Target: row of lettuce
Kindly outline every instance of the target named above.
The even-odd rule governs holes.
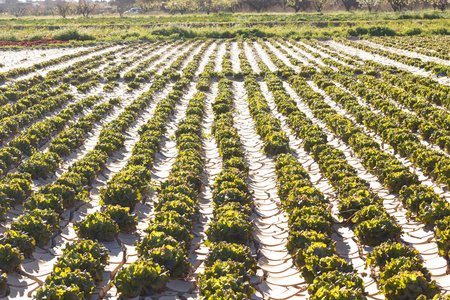
[[[201,178],[204,163],[201,153],[201,143],[202,133],[201,129],[205,95],[198,91],[188,103],[185,117],[178,125],[175,135],[178,153],[168,179],[157,188],[157,201],[153,203],[155,215],[150,221],[146,230],[147,234],[137,245],[139,259],[120,271],[116,277],[114,283],[122,296],[127,297],[152,294],[162,290],[170,277],[181,277],[187,274],[191,267],[188,261],[188,251],[192,241],[191,229],[198,213],[196,206],[202,185]],[[109,181],[107,188],[103,190],[102,198],[105,203],[116,203],[122,206],[130,206],[123,198],[112,192],[128,188],[126,194],[135,193],[145,194],[150,182],[151,170],[162,140],[167,131],[166,124],[174,111],[176,104],[180,102],[184,91],[193,79],[196,70],[211,41],[207,41],[182,73],[181,79],[177,81],[171,92],[166,98],[159,102],[152,118],[140,130],[140,140],[133,149],[133,154],[126,167]],[[131,194],[133,199],[135,195],[138,202],[140,195]],[[142,172],[135,172],[141,167]],[[130,205],[135,205],[136,201]]]
[[[34,122],[74,100],[74,96],[69,93],[65,93],[69,87],[66,83],[62,83],[61,75],[67,72],[87,72],[90,68],[95,68],[105,63],[102,55],[81,61],[69,67],[59,70],[49,71],[46,77],[36,76],[28,80],[20,81],[13,85],[6,87],[2,94],[6,99],[7,104],[1,107],[2,117],[0,127],[2,142],[6,143],[9,141],[8,145],[0,150],[0,165],[3,173],[15,166],[22,160],[24,154],[31,155],[40,144],[45,142],[51,134],[58,130],[62,130],[61,124],[69,120],[64,120],[76,105],[71,105],[66,112],[62,112],[57,116],[48,120]],[[113,51],[103,54],[107,57],[114,55]],[[19,136],[15,137],[17,133],[27,127]]]
[[[353,41],[341,38],[337,38],[337,42],[341,43],[345,45],[357,48],[375,54],[400,62],[407,65],[420,68],[433,73],[437,75],[443,75],[448,76],[450,73],[450,67],[446,65],[430,60],[431,61],[425,61],[420,58],[399,54],[392,51],[381,49],[383,48],[375,48],[370,46],[363,43]]]
[[[49,240],[53,233],[57,231],[62,212],[78,203],[89,199],[88,185],[105,167],[108,159],[114,152],[122,147],[125,137],[123,133],[134,121],[142,110],[146,108],[153,98],[154,93],[162,89],[169,79],[163,76],[158,76],[153,82],[148,92],[144,93],[138,98],[132,101],[118,117],[104,126],[101,131],[96,146],[82,158],[69,167],[68,171],[61,176],[53,183],[43,187],[25,202],[24,207],[32,209],[20,216],[18,220],[12,223],[11,230],[4,234],[5,243],[4,248],[14,255],[16,262],[24,254],[29,255],[33,252],[35,244],[43,245]],[[66,269],[74,270],[79,269],[90,274],[88,281],[92,283],[99,280],[105,266],[106,260],[104,255],[96,255],[105,250],[94,242],[81,240],[73,246],[67,246],[63,255],[54,266],[54,271],[47,281],[45,286],[38,292],[38,299],[66,293],[76,295],[76,279]],[[100,239],[108,240],[117,233],[119,227],[122,231],[135,230],[135,217],[129,214],[129,209],[118,206],[109,206],[104,208],[103,212],[98,214],[98,219],[89,216],[83,221],[74,225],[78,235],[82,238],[87,238],[99,233],[95,228],[104,228],[106,231],[100,233]],[[112,109],[113,104],[118,104],[117,99],[112,99],[108,104],[97,106],[91,114],[79,120],[62,133],[66,135],[52,141],[53,149],[64,152],[75,145],[81,145],[86,134],[92,127],[93,123],[108,111]],[[11,177],[18,177],[23,185],[27,185],[28,189],[21,200],[30,196],[30,173],[14,173],[6,176]],[[93,284],[88,284],[88,290],[80,291],[87,295],[92,292]],[[16,263],[13,267],[6,271],[16,270],[21,265]],[[79,243],[81,250],[72,251]],[[45,155],[53,153],[50,149]],[[75,143],[67,146],[67,142]],[[85,247],[91,251],[84,251]],[[178,66],[181,62],[175,61]],[[66,286],[73,287],[67,290]]]
[[[365,297],[363,281],[356,273],[348,262],[338,256],[335,244],[331,237],[333,231],[332,227],[334,222],[330,212],[330,204],[321,191],[314,187],[307,172],[291,152],[288,136],[282,130],[280,121],[272,115],[270,108],[262,93],[256,78],[252,76],[248,76],[245,81],[248,97],[250,113],[255,121],[257,132],[264,142],[264,151],[269,155],[275,155],[278,192],[283,207],[288,216],[289,234],[287,248],[295,259],[295,264],[302,272],[309,285],[308,291],[311,299],[329,299],[344,298],[352,296],[356,299],[361,299]],[[280,112],[288,116],[288,124],[296,126],[295,134],[303,139],[305,150],[314,152],[314,157],[321,167],[327,161],[331,171],[335,169],[329,162],[334,162],[336,150],[326,144],[326,136],[318,127],[313,125],[297,107],[293,101],[286,93],[279,78],[268,70],[267,66],[259,60],[259,67],[265,75],[265,79]],[[322,172],[330,178],[336,177],[337,181],[342,179],[322,168]],[[337,186],[343,182],[337,182]]]
[[[59,96],[48,96],[56,93],[60,93],[66,89],[67,85],[63,84],[54,90],[34,94],[38,97],[35,104],[29,103],[30,107],[21,113],[14,114],[10,117],[2,120],[17,132],[24,126],[30,126],[21,131],[19,135],[8,142],[7,146],[0,149],[0,164],[4,173],[9,173],[1,178],[1,218],[4,219],[6,211],[12,206],[25,200],[31,193],[31,179],[46,178],[55,171],[61,161],[61,157],[69,155],[72,149],[82,144],[85,134],[91,130],[95,122],[103,118],[106,113],[112,110],[114,104],[118,104],[119,99],[112,99],[107,103],[99,104],[94,107],[97,102],[104,101],[98,96],[91,96],[75,102],[72,94],[63,94]],[[66,128],[69,123],[83,113],[86,109],[90,109],[91,113],[81,118]],[[68,102],[73,102],[53,117],[48,117],[49,114],[53,113]],[[50,142],[48,152],[38,152],[39,147]],[[46,80],[51,82],[58,71],[54,71]],[[86,70],[86,66],[81,65],[73,71]],[[37,120],[47,115],[47,118],[30,125],[33,120]],[[15,166],[20,173],[10,173]],[[17,119],[19,124],[14,125],[13,119]],[[90,65],[91,59],[84,60]],[[17,102],[11,106],[16,107]],[[26,96],[19,101],[25,100]],[[109,57],[109,53],[104,54]],[[70,204],[70,199],[66,200]]]
[[[202,119],[205,95],[199,91],[189,102],[185,118],[179,123],[175,135],[177,143],[178,154],[167,181],[163,182],[158,189],[158,201],[155,205],[155,217],[151,221],[147,230],[148,234],[138,245],[139,260],[121,271],[116,278],[116,285],[123,296],[149,295],[162,289],[169,277],[179,277],[188,273],[190,266],[187,255],[192,241],[191,229],[198,214],[198,195],[202,189],[202,175],[204,164],[201,148],[202,142]],[[248,297],[254,292],[249,283],[251,273],[254,269],[254,262],[248,244],[251,238],[251,226],[248,216],[250,209],[249,205],[250,195],[247,188],[247,194],[240,188],[245,187],[245,174],[246,165],[239,144],[233,149],[223,148],[234,145],[226,143],[221,147],[219,141],[219,148],[224,160],[224,170],[217,177],[214,184],[213,200],[215,204],[214,217],[206,233],[210,244],[210,250],[205,261],[205,270],[199,279],[200,294],[207,299],[214,297],[243,299]],[[213,131],[216,137],[223,135],[221,140],[226,138],[230,143],[237,135],[234,128],[232,137],[226,124],[230,121],[231,100],[230,83],[229,79],[223,79],[219,84],[219,93],[213,105],[213,110],[216,114]],[[214,53],[199,78],[197,89],[205,89],[214,73]],[[146,277],[143,284],[136,283],[136,277],[149,263],[155,277]],[[227,120],[222,119],[221,113],[226,113]],[[188,84],[193,77],[189,76],[185,83]],[[241,210],[245,208],[246,214],[241,216]],[[241,202],[248,205],[241,208]],[[166,253],[163,258],[160,253]],[[203,50],[198,56],[203,55]]]
[[[199,186],[195,187],[191,186],[191,181],[199,181],[202,165],[199,143],[194,143],[193,139],[199,139],[199,122],[203,110],[202,105],[204,95],[200,92],[190,101],[187,113],[187,119],[183,121],[176,133],[178,146],[180,151],[167,183],[160,187],[158,197],[159,201],[155,205],[156,214],[146,230],[149,234],[137,245],[139,260],[120,271],[117,275],[114,282],[119,292],[124,296],[132,296],[153,293],[161,289],[167,281],[169,276],[180,276],[186,273],[190,268],[186,254],[192,238],[189,231],[196,213],[192,207],[196,200]],[[145,194],[150,182],[150,172],[157,152],[166,129],[166,124],[183,94],[183,90],[188,86],[203,54],[211,42],[207,42],[184,70],[181,79],[177,81],[169,95],[158,103],[154,115],[140,130],[140,139],[133,149],[133,153],[125,168],[109,181],[107,187],[101,191],[102,204],[114,203],[123,207],[134,207]],[[190,181],[186,181],[184,175],[188,176]],[[197,163],[192,165],[194,159]]]
[[[329,79],[319,78],[314,79],[320,86],[329,85],[327,92],[335,101],[342,104],[346,110],[354,116],[357,121],[374,130],[381,135],[383,140],[402,156],[410,159],[413,163],[422,168],[425,174],[429,175],[434,179],[448,184],[448,179],[444,178],[448,162],[448,157],[442,153],[428,148],[411,132],[415,131],[405,126],[396,116],[405,115],[414,119],[414,115],[403,114],[390,102],[356,81],[351,82],[350,77],[342,70],[339,75],[333,75],[332,78],[346,86],[356,94],[363,96],[367,103],[376,107],[381,104],[399,113],[392,117],[388,109],[382,109],[384,116],[372,112],[367,108],[360,105],[355,97],[333,86]],[[447,244],[450,239],[448,232],[450,224],[450,206],[444,198],[435,193],[432,188],[407,182],[400,192],[400,197],[409,215],[432,227],[436,234],[436,239],[440,252],[444,257],[448,258],[450,249]],[[403,92],[406,100],[414,97]],[[426,120],[421,120],[424,125]]]
[[[448,39],[441,37],[433,36],[427,37],[417,36],[413,38],[409,37],[387,37],[379,38],[381,37],[376,37],[369,39],[369,41],[381,44],[395,48],[399,48],[403,50],[407,50],[417,52],[426,55],[448,60],[450,59],[448,52]]]
[[[133,156],[127,163],[125,169],[114,176],[106,189],[101,190],[101,203],[103,207],[102,211],[90,214],[83,220],[74,224],[74,228],[80,238],[89,239],[96,241],[112,241],[119,232],[135,231],[137,223],[137,217],[129,213],[141,198],[150,181],[150,169],[170,115],[173,111],[176,103],[180,100],[183,91],[190,81],[199,62],[201,54],[195,56],[183,71],[183,76],[181,80],[177,81],[172,90],[166,98],[158,102],[153,117],[140,130],[140,139],[133,149]],[[144,291],[149,292],[158,290],[158,286],[150,283],[152,278],[163,284],[167,277],[165,273],[163,262],[171,266],[174,257],[178,259],[172,272],[185,272],[186,264],[179,264],[180,254],[179,249],[170,243],[164,244],[167,240],[165,236],[148,236],[138,246],[140,260],[119,271],[116,275],[114,283],[121,294],[126,296],[130,293],[140,293]],[[142,110],[148,105],[152,98],[152,94],[163,87],[168,81],[170,77],[161,76],[153,83],[149,93],[144,93],[141,97],[134,101],[139,103],[139,107],[129,106],[133,112],[133,118],[129,115],[124,114],[117,119],[115,123],[120,126],[113,131],[118,132],[124,132]],[[122,185],[133,185],[136,192],[120,197],[116,190],[110,188],[110,183],[114,183],[116,187]],[[173,72],[177,71],[190,53],[186,52],[182,55],[171,65]],[[167,235],[170,233],[170,216],[166,216],[167,220],[160,220],[162,226],[168,225]],[[203,54],[206,45],[199,51]],[[151,263],[146,257],[154,259]],[[163,243],[159,249],[158,243]]]
[[[219,81],[218,87],[219,91],[212,105],[214,120],[212,131],[220,154],[222,158],[222,169],[214,181],[212,200],[214,205],[213,216],[206,233],[210,244],[210,250],[205,261],[205,271],[199,277],[199,287],[200,295],[207,299],[227,299],[231,297],[238,299],[249,299],[255,290],[250,286],[250,276],[255,270],[255,261],[249,246],[253,237],[252,232],[253,228],[249,217],[251,213],[252,201],[251,194],[247,182],[249,169],[238,132],[235,126],[233,114],[233,105],[232,80],[224,78]]]
[[[284,114],[292,131],[303,140],[305,149],[311,153],[339,196],[339,210],[342,218],[355,225],[355,232],[361,244],[377,246],[369,256],[368,263],[374,269],[379,268],[378,281],[388,299],[396,299],[406,292],[431,297],[439,292],[416,251],[401,243],[396,243],[402,230],[382,207],[381,200],[357,174],[356,170],[348,163],[343,152],[330,146],[323,131],[301,112],[294,101],[285,91],[282,82],[277,76],[289,77],[289,82],[300,97],[306,101],[316,117],[324,121],[335,134],[354,149],[366,168],[377,175],[380,181],[393,192],[399,192],[406,205],[421,206],[432,191],[418,184],[417,178],[395,158],[381,151],[379,145],[348,119],[339,115],[324,101],[322,96],[311,89],[304,78],[297,75],[271,52],[268,47],[264,47],[279,68],[277,74],[271,73],[263,63],[259,64],[280,113]],[[276,164],[278,191],[283,207],[288,214],[290,229],[288,247],[310,283],[309,292],[312,298],[355,296],[358,300],[365,297],[362,279],[356,275],[351,266],[337,255],[335,245],[331,238],[333,220],[329,212],[329,204],[320,191],[314,188],[306,171],[290,152],[288,136],[282,130],[279,120],[273,117],[242,50],[239,55],[242,70],[248,70],[245,80],[250,112],[255,121],[257,132],[264,142],[264,153],[274,157]],[[150,172],[170,115],[193,76],[201,57],[211,42],[207,42],[185,69],[169,95],[158,103],[154,116],[139,130],[140,138],[125,169],[113,177],[101,194],[103,208],[101,212],[88,215],[86,219],[74,225],[79,237],[86,239],[67,246],[44,287],[38,293],[38,298],[64,294],[88,298],[107,263],[107,251],[93,241],[110,241],[121,231],[134,231],[137,220],[129,211],[145,196],[150,180]],[[163,288],[169,276],[177,277],[188,273],[187,251],[192,239],[190,230],[198,212],[196,206],[198,195],[202,187],[201,122],[204,109],[204,94],[199,92],[190,100],[185,120],[180,123],[176,132],[178,155],[169,177],[158,189],[158,202],[154,204],[156,213],[147,230],[148,234],[138,245],[139,260],[119,272],[114,282],[122,296],[150,294]],[[233,120],[233,96],[231,92],[232,82],[224,78],[219,83],[219,93],[213,105],[215,119],[213,131],[223,160],[223,169],[214,182],[214,217],[207,232],[211,248],[205,263],[205,271],[199,279],[200,294],[208,300],[215,297],[244,299],[254,293],[249,282],[255,264],[249,247],[252,237],[252,225],[249,218],[252,202],[247,184],[248,167]],[[177,76],[173,70],[172,75],[157,77],[149,92],[137,99],[116,119],[103,128],[96,148],[74,165],[53,184],[32,197],[40,212],[41,222],[57,226],[60,217],[50,209],[42,209],[45,205],[60,208],[63,195],[75,200],[87,197],[84,186],[92,181],[104,167],[108,158],[123,145],[125,129],[135,120],[138,113],[148,105],[154,92],[161,89],[168,80]],[[317,74],[312,78],[336,100],[356,106],[354,99],[335,87],[327,77]],[[22,248],[33,248],[31,239],[25,234],[11,231],[17,245],[22,244]],[[437,219],[442,199],[432,196],[431,205],[433,218]],[[202,74],[204,87],[213,75],[213,66],[207,65],[207,73]],[[21,254],[12,247],[4,247],[3,251],[9,251],[17,262]],[[311,69],[303,68],[303,75],[312,73]],[[14,179],[28,180],[17,175]]]
[[[376,246],[373,252],[369,254],[368,263],[374,271],[376,266],[379,270],[378,281],[387,299],[397,299],[401,294],[410,293],[414,294],[413,298],[423,295],[427,297],[433,297],[439,293],[436,283],[431,280],[429,272],[424,268],[418,252],[407,245],[397,242],[401,233],[401,229],[389,215],[383,207],[382,202],[378,195],[371,190],[368,183],[357,176],[357,172],[346,160],[345,153],[326,144],[326,136],[318,126],[313,125],[302,112],[298,111],[294,100],[285,92],[281,81],[273,74],[266,72],[266,79],[272,92],[279,111],[287,116],[289,124],[294,133],[304,141],[305,149],[311,151],[322,171],[336,191],[340,199],[338,208],[343,219],[355,225],[355,235],[363,245]],[[414,175],[409,175],[401,164],[393,158],[379,150],[379,145],[348,119],[340,115],[326,103],[321,95],[313,91],[304,78],[297,76],[290,76],[289,81],[294,90],[310,107],[314,116],[324,121],[328,128],[346,143],[350,145],[360,158],[364,166],[377,174],[380,181],[392,191],[397,192],[402,188],[403,196],[407,197],[406,193],[419,194],[426,187],[414,185],[418,182],[407,178],[414,178]],[[318,222],[315,218],[311,223],[315,226],[320,226],[322,222]],[[406,178],[405,182],[398,182],[397,177]],[[376,163],[383,157],[386,162],[381,164]],[[386,253],[385,262],[379,257]],[[324,257],[331,255],[324,250]],[[344,265],[335,263],[334,268],[337,264],[344,269]],[[267,52],[271,51],[268,47],[264,47]],[[397,172],[404,173],[400,177]],[[330,282],[338,282],[335,278]],[[319,216],[325,215],[319,212]],[[343,270],[337,273],[342,274]],[[316,266],[320,264],[316,261]],[[279,59],[278,64],[282,63]]]
[[[80,57],[104,50],[115,45],[108,44],[104,44],[99,46],[84,50],[71,54],[64,55],[60,57],[34,64],[32,66],[20,68],[15,68],[9,71],[4,72],[0,74],[0,81],[7,81],[19,76],[28,74],[44,68],[52,66]]]
[[[101,98],[97,96],[91,96],[71,104],[59,112],[56,116],[34,123],[9,142],[7,146],[0,150],[1,164],[4,174],[16,166],[19,172],[9,173],[1,177],[1,218],[4,219],[6,211],[12,206],[23,201],[31,195],[31,178],[44,178],[56,168],[60,160],[60,156],[68,155],[73,144],[81,143],[84,136],[80,136],[80,130],[86,133],[95,121],[101,119],[104,114],[111,109],[116,100],[111,100],[109,104],[100,104],[92,108]],[[46,92],[42,92],[42,99],[28,109],[24,113],[13,116],[23,121],[23,126],[27,125],[31,118],[39,118],[53,112],[74,97],[70,94],[45,98]],[[92,113],[88,116],[82,118],[76,123],[65,129],[68,123],[75,117],[81,114],[86,109],[92,109]],[[37,152],[40,146],[48,142],[56,133],[55,137],[50,144],[49,151],[45,153]],[[59,87],[52,92],[59,92],[63,87]],[[24,161],[25,157],[30,157]]]

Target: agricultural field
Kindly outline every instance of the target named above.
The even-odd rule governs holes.
[[[0,81],[0,270],[0,299],[376,299],[450,299],[450,67],[449,36],[429,36],[350,39],[339,37],[327,40],[274,38],[256,39],[201,39],[116,42],[1,51]]]

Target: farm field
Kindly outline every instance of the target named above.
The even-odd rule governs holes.
[[[0,299],[394,299],[450,299],[450,70],[449,37],[418,36],[351,39],[205,39],[102,43],[98,45],[0,51],[0,85]]]

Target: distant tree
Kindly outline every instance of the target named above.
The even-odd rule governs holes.
[[[198,8],[197,4],[195,0],[170,0],[164,3],[164,9],[171,13],[172,14],[178,13],[183,14],[190,10],[191,11],[196,11]]]
[[[275,3],[280,6],[284,11],[288,6],[287,4],[288,0],[275,0]]]
[[[371,12],[373,8],[380,4],[380,0],[358,0],[358,1],[362,7],[363,6],[367,7],[368,11]]]
[[[118,13],[119,13],[120,17],[122,17],[124,12],[131,8],[136,2],[135,0],[113,0],[112,2],[111,0],[111,5],[115,6]]]
[[[196,7],[198,10],[206,12],[208,14],[209,14],[215,10],[214,3],[213,5],[213,0],[197,0]]]
[[[245,0],[245,2],[252,10],[256,10],[258,13],[262,11],[265,11],[270,7],[277,4],[276,3],[275,0]]]
[[[136,3],[137,6],[146,12],[153,10],[157,10],[161,9],[162,5],[161,6],[161,1],[155,0],[137,0]]]
[[[385,0],[392,8],[395,12],[401,11],[405,9],[406,7],[414,2],[413,0]]]
[[[211,8],[213,12],[224,12],[222,11],[231,12],[235,12],[239,9],[241,5],[241,1],[239,0],[212,0],[211,3]]]
[[[450,0],[429,0],[429,2],[433,7],[434,9],[438,9],[442,11],[446,10],[450,5]]]
[[[197,10],[207,12],[205,13],[210,14],[212,10],[212,0],[194,0],[196,5],[196,8]]]
[[[19,6],[12,7],[9,9],[9,13],[13,15],[17,18],[21,16],[24,16],[27,12],[27,8],[23,6],[17,5]]]
[[[325,6],[329,4],[329,0],[311,0],[311,4],[314,9],[318,12],[322,12]]]
[[[287,3],[287,5],[295,10],[295,13],[299,12],[301,10],[305,11],[306,10],[311,6],[311,1],[309,0],[288,0]]]
[[[350,11],[350,10],[352,7],[357,8],[359,7],[359,2],[356,0],[341,0],[342,4],[343,4],[345,9],[347,10],[345,11]]]
[[[27,8],[27,10],[26,14],[29,14],[33,16],[37,16],[44,15],[45,13],[45,6],[43,5],[38,5],[34,6]]]
[[[56,10],[59,15],[63,18],[67,18],[65,17],[70,14],[71,10],[71,8],[70,4],[64,1],[60,1],[56,3]]]
[[[96,4],[94,3],[90,3],[85,0],[79,0],[77,5],[76,7],[79,14],[83,15],[83,17],[88,18],[90,14],[92,14],[94,11],[96,7]]]

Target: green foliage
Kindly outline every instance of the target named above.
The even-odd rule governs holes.
[[[235,299],[240,300],[249,299],[255,290],[250,285],[248,281],[244,281],[243,277],[236,274],[226,274],[217,278],[213,277],[208,278],[202,277],[199,283],[200,295],[205,299]]]
[[[328,214],[321,215],[317,213],[308,214],[303,212],[308,212],[309,208],[305,207],[292,213],[290,217],[289,224],[292,230],[296,231],[311,230],[327,234],[331,234],[332,229],[331,224],[330,215]]]
[[[46,179],[48,175],[54,172],[58,166],[61,160],[58,154],[52,152],[40,153],[42,152],[37,152],[30,157],[30,159],[23,163],[19,167],[19,171],[24,172],[30,174],[32,178],[37,179],[41,178]]]
[[[67,30],[59,32],[53,35],[53,38],[57,40],[69,41],[70,40],[86,41],[87,40],[95,40],[95,37],[91,35],[84,33],[85,34],[80,33],[77,29],[67,29]]]
[[[231,260],[237,262],[245,263],[245,267],[252,270],[256,267],[252,258],[252,254],[250,249],[248,246],[231,243],[223,242],[213,243],[210,246],[210,251],[205,261],[205,266],[209,267],[213,265],[217,260],[226,261]]]
[[[335,296],[340,294],[340,290],[344,291],[349,290],[353,292],[356,297],[355,299],[365,299],[363,295],[364,285],[363,280],[357,274],[353,273],[345,273],[337,271],[332,271],[323,274],[315,278],[313,282],[308,289],[308,293],[315,299],[348,299],[344,297],[342,298],[334,298]],[[343,294],[347,294],[348,296],[348,291]],[[322,295],[328,295],[325,297]]]
[[[332,245],[319,242],[312,242],[307,248],[299,250],[296,256],[296,264],[299,266],[304,266],[311,271],[314,267],[318,267],[317,265],[319,260],[325,257],[332,256],[337,252],[333,243]]]
[[[392,260],[401,257],[407,257],[412,259],[418,256],[419,254],[418,250],[413,249],[408,246],[404,244],[391,242],[386,242],[374,248],[372,253],[368,255],[367,260],[367,265],[378,266],[383,269],[385,265]]]
[[[0,244],[0,268],[2,272],[7,273],[18,271],[20,267],[23,256],[19,251],[19,250],[14,248],[9,244]]]
[[[49,284],[51,285],[46,285],[38,290],[36,295],[36,299],[41,300],[77,300],[84,298],[83,290],[82,292],[79,287],[75,285],[66,286],[64,285],[55,286],[54,284]]]
[[[448,216],[436,222],[436,243],[438,244],[439,250],[439,251],[443,256],[448,258],[450,253],[450,216]]]
[[[219,216],[215,216],[209,227],[206,232],[209,241],[214,242],[218,242],[223,241],[231,243],[241,243],[246,244],[250,240],[252,236],[253,226],[249,221],[248,216],[244,215],[237,211],[228,211]]]
[[[153,231],[145,237],[137,245],[137,249],[139,257],[146,260],[150,260],[163,267],[170,272],[170,276],[174,277],[178,277],[186,273],[191,268],[190,263],[186,261],[187,254],[183,246],[171,237],[162,232],[157,232]]]
[[[325,273],[333,271],[337,271],[345,273],[349,273],[353,271],[353,267],[346,261],[340,258],[336,255],[321,257],[317,255],[313,255],[306,260],[305,266],[307,270],[313,273],[315,277]]]
[[[408,257],[401,257],[390,260],[387,264],[380,273],[380,285],[384,285],[388,279],[400,273],[403,272],[410,271],[408,272],[417,271],[421,272],[424,277],[429,281],[431,280],[431,275],[427,269],[423,266],[422,261],[416,258],[412,259]]]
[[[8,174],[0,180],[0,191],[9,199],[19,202],[23,201],[31,195],[31,176],[26,173],[20,174],[22,173],[11,173]]]
[[[125,207],[133,207],[142,200],[142,196],[145,192],[148,186],[148,182],[150,181],[150,172],[145,166],[129,166],[124,171],[120,172],[113,177],[111,182],[109,182],[107,188],[102,188],[100,192],[101,203],[104,204],[120,205]]]
[[[307,249],[312,243],[317,242],[325,244],[331,246],[332,242],[331,238],[327,235],[313,230],[307,230],[303,231],[291,231],[288,240],[287,244],[287,248],[290,253],[295,253],[298,251],[303,251]],[[300,254],[304,256],[306,255]]]
[[[83,221],[75,222],[74,224],[74,228],[78,236],[82,238],[87,238],[100,241],[113,241],[115,237],[120,231],[119,227],[109,214],[96,212],[88,215]]]
[[[63,205],[63,201],[58,197],[52,194],[47,194],[35,193],[24,203],[24,207],[27,209],[31,210],[38,209],[50,209],[60,214],[64,211]]]
[[[348,299],[361,300],[365,300],[367,299],[364,292],[360,290],[356,290],[349,288],[342,288],[331,284],[321,288],[313,295],[309,298],[313,300],[326,299],[339,299],[344,300]]]
[[[384,218],[388,217],[388,215],[384,208],[376,205],[370,205],[363,208],[356,213],[352,219],[353,223],[357,224],[376,218],[384,217]]]
[[[108,259],[108,251],[96,242],[89,240],[81,240],[71,244],[67,243],[62,256],[58,258],[58,259],[54,266],[54,271],[69,269],[73,272],[78,269],[83,272],[85,271],[89,273],[93,281],[98,281],[103,278],[102,274],[104,270],[104,267]]]
[[[171,236],[177,240],[177,241],[184,242],[185,245],[189,245],[191,240],[192,240],[192,236],[187,228],[174,220],[164,220],[164,222],[157,223],[153,224],[149,224],[149,226],[145,231],[145,232],[150,233],[154,231],[167,233],[166,234],[169,236]]]
[[[434,191],[431,187],[427,187],[423,185],[414,185],[408,186],[403,187],[400,191],[400,197],[404,205],[408,207],[412,212],[418,212],[422,204],[427,203],[425,204],[430,204],[434,202],[439,202],[441,199]]]
[[[122,207],[118,205],[115,206],[109,205],[104,209],[104,214],[108,216],[114,221],[115,221],[119,228],[121,232],[132,232],[136,230],[137,222],[137,218],[139,218],[135,215],[131,215],[129,214],[130,208],[126,207]]]
[[[64,286],[69,287],[73,286],[77,286],[84,294],[84,298],[88,299],[94,288],[95,284],[90,275],[90,274],[85,271],[81,271],[77,269],[73,271],[69,268],[61,269],[56,267],[53,272],[45,279],[45,286],[40,290],[53,289],[50,287]]]
[[[30,257],[35,250],[36,246],[35,245],[35,240],[31,237],[20,231],[12,230],[8,230],[0,236],[0,244],[4,245],[8,244],[12,246],[14,249],[18,249],[25,257]]]
[[[122,297],[135,297],[141,295],[151,295],[156,292],[160,291],[168,280],[168,276],[164,270],[157,264],[151,261],[142,260],[134,262],[129,266],[120,270],[117,274],[114,280],[114,284]]]
[[[32,212],[24,214],[19,217],[17,221],[13,222],[11,225],[11,230],[21,231],[25,233],[36,241],[37,245],[42,246],[46,244],[50,239],[52,233],[52,229],[54,224],[45,219],[46,212],[37,209]],[[50,217],[54,218],[54,215],[50,215]]]
[[[400,225],[394,224],[390,218],[386,217],[378,217],[373,219],[364,221],[357,225],[355,229],[355,235],[360,239],[363,244],[374,246],[381,244],[383,242],[390,240],[397,240],[402,232]]]
[[[396,32],[390,28],[385,26],[372,26],[368,27],[357,27],[354,29],[349,29],[347,33],[351,36],[360,36],[364,35],[373,36],[395,36]]]
[[[395,275],[387,280],[383,288],[386,299],[391,300],[411,299],[415,299],[421,295],[431,298],[438,294],[439,290],[436,285],[436,282],[429,282],[424,276],[421,272],[411,272],[408,271],[404,272],[400,272],[399,274]]]
[[[90,240],[80,240],[73,243],[67,243],[63,251],[64,255],[68,255],[71,253],[88,254],[95,259],[100,261],[101,264],[106,264],[109,257],[108,250],[97,242]]]

